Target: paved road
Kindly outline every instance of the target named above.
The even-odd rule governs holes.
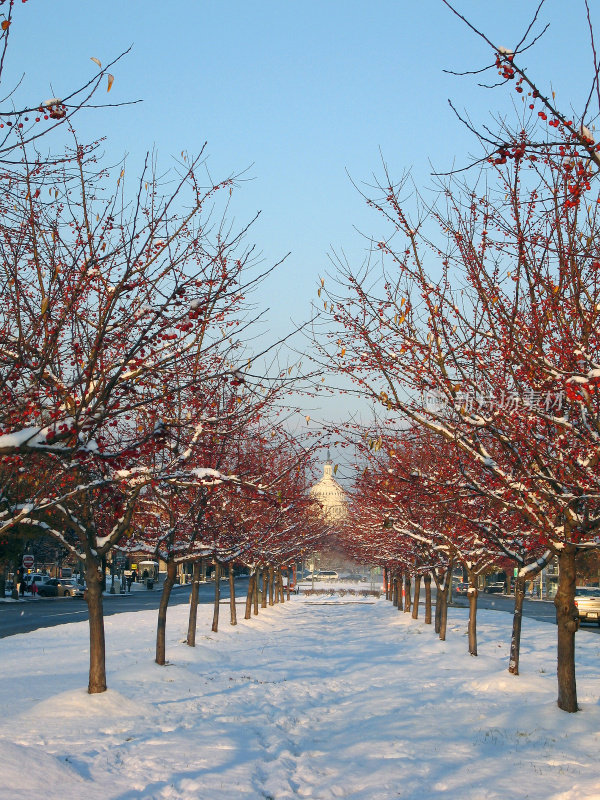
[[[556,625],[556,618],[554,602],[551,600],[533,600],[525,598],[523,608],[523,616],[550,623]],[[512,614],[514,609],[514,597],[497,594],[486,594],[482,592],[478,597],[478,608],[483,608],[504,611]],[[580,628],[580,631],[585,632],[600,633],[600,627],[595,624],[583,623]],[[454,600],[457,605],[468,605],[466,598],[460,597],[455,597]]]
[[[29,598],[15,603],[0,603],[0,638],[41,628],[50,627],[70,622],[85,621],[89,618],[86,601],[82,598]],[[113,614],[150,609],[158,609],[162,590],[156,589],[136,591],[123,595],[105,595],[103,599],[104,615],[109,616]],[[174,587],[169,602],[173,605],[189,602],[191,585]],[[214,598],[214,583],[200,584],[199,603],[212,603]],[[247,589],[247,578],[238,578],[236,582],[236,593],[238,602],[245,597]],[[229,582],[221,581],[221,599],[229,599]]]
[[[83,598],[36,598],[13,603],[0,603],[0,638],[41,628],[72,622],[88,620],[87,606]],[[161,593],[159,588],[149,591],[137,591],[124,595],[104,595],[104,613],[107,617],[112,614],[158,608]],[[525,599],[523,611],[524,616],[555,625],[555,608],[553,602]],[[478,597],[478,607],[513,613],[514,597],[499,595],[490,595],[483,593]],[[175,586],[169,603],[178,604],[189,602],[190,586]],[[200,585],[199,602],[205,604],[213,602],[214,592],[214,582]],[[238,578],[236,582],[236,592],[239,602],[244,598],[247,590],[247,578]],[[600,626],[585,624],[579,630],[583,632],[600,633]],[[229,599],[228,582],[221,581],[221,599]],[[467,606],[466,599],[462,597],[454,597],[455,605]]]

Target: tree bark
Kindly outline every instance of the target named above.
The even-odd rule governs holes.
[[[274,606],[274,569],[271,565],[268,569],[269,578],[268,582],[269,594],[269,606]]]
[[[410,575],[408,572],[405,577],[404,585],[405,585],[404,610],[407,613],[411,611],[411,580]]]
[[[282,571],[279,567],[277,572],[278,578],[278,584],[280,597],[280,601],[282,604],[285,602],[284,591]]]
[[[525,593],[525,579],[522,577],[517,577],[515,581],[515,596],[511,642],[510,653],[509,670],[510,674],[519,675],[520,646],[522,621],[522,610]]]
[[[414,594],[412,616],[413,619],[417,619],[418,617],[420,593],[421,575],[417,574],[415,578]]]
[[[472,583],[468,590],[469,610],[468,633],[468,646],[470,655],[477,656],[477,633],[476,629],[477,613],[477,606],[478,590]]]
[[[237,625],[236,601],[235,592],[235,586],[234,569],[233,564],[234,563],[230,562],[229,567],[229,578],[230,600],[230,625]]]
[[[575,672],[575,633],[578,628],[578,613],[574,602],[576,579],[575,559],[576,551],[576,546],[572,544],[567,544],[558,552],[559,570],[559,579],[558,590],[554,601],[556,608],[556,614],[558,629],[557,653],[558,705],[561,709],[572,713],[578,711]]]
[[[448,586],[445,586],[441,592],[440,605],[440,615],[439,636],[440,640],[445,641],[446,637],[447,623],[447,614],[448,606],[447,602]]]
[[[286,596],[287,601],[290,601],[291,597],[290,595],[291,589],[291,580],[292,574],[290,569],[288,569],[286,575],[287,573],[287,577]]]
[[[164,582],[159,606],[157,627],[156,648],[155,660],[157,664],[162,665],[166,664],[166,621],[168,604],[172,588],[175,582],[176,574],[176,565],[174,559],[170,558],[167,562],[167,575]]]
[[[190,599],[190,607],[187,638],[186,641],[188,646],[195,647],[196,642],[197,612],[199,592],[199,585],[202,567],[200,561],[193,562],[192,585]]]
[[[218,632],[219,615],[220,593],[220,581],[221,567],[218,561],[215,561],[215,577],[214,600],[214,604],[212,628],[211,628],[213,632]]]
[[[259,573],[258,568],[255,572],[255,578],[253,584],[253,614],[258,616],[259,610]]]
[[[384,586],[385,598],[387,600],[389,599],[388,580],[388,572],[387,567],[383,567],[383,582]]]
[[[267,567],[264,567],[261,572],[262,574],[262,587],[261,608],[267,608],[268,597],[269,583],[269,571]]]
[[[435,616],[434,627],[435,633],[439,635],[440,631],[441,617],[441,583],[438,579],[437,575],[434,575],[434,579],[436,586]]]
[[[446,571],[443,582],[443,588],[437,592],[440,594],[440,621],[439,636],[440,640],[445,641],[446,638],[447,622],[448,598],[449,582],[448,578],[451,574],[452,565],[450,569]]]
[[[397,608],[398,606],[398,579],[396,575],[394,575],[393,580],[393,606]]]
[[[105,643],[103,616],[103,603],[101,577],[99,571],[99,562],[88,553],[85,564],[85,572],[87,588],[86,597],[88,607],[90,650],[88,693],[100,693],[106,691]]]
[[[398,599],[397,607],[399,611],[403,612],[403,587],[404,583],[403,582],[404,578],[402,573],[400,572],[397,577]]]
[[[254,590],[254,582],[256,578],[256,571],[254,570],[251,574],[249,579],[246,602],[245,611],[245,620],[251,619],[252,603],[253,594]]]
[[[424,576],[425,594],[425,615],[424,620],[425,624],[431,624],[432,618],[431,595],[431,574],[427,572]]]

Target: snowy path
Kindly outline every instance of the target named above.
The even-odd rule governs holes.
[[[480,612],[480,657],[466,655],[466,610],[452,609],[447,643],[438,642],[432,629],[380,601],[350,604],[295,598],[231,629],[226,619],[219,634],[208,634],[210,609],[200,607],[198,646],[193,650],[182,643],[187,623],[185,605],[169,611],[167,668],[153,664],[155,612],[124,614],[107,619],[109,692],[91,697],[87,695],[87,624],[79,623],[4,639],[0,653],[0,797],[15,800],[38,797],[85,800],[163,800],[329,798],[431,800],[446,798],[465,800],[580,800],[600,797],[600,769],[597,755],[600,743],[600,639],[579,634],[578,684],[581,713],[569,716],[555,708],[554,627],[529,620],[524,624],[523,675],[516,679],[506,672],[510,616],[495,612]]]

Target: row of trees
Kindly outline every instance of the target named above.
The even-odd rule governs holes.
[[[556,601],[558,628],[558,705],[566,711],[577,711],[574,652],[577,613],[574,603],[576,553],[599,546],[600,518],[600,404],[600,317],[599,150],[589,123],[600,111],[599,66],[590,25],[593,72],[587,103],[577,116],[560,108],[550,90],[546,92],[528,76],[523,60],[537,33],[533,23],[513,51],[469,25],[489,46],[493,61],[485,68],[496,75],[496,85],[514,89],[523,105],[511,123],[507,118],[481,127],[482,159],[468,171],[451,173],[433,202],[409,190],[406,180],[396,183],[386,174],[368,201],[384,218],[388,231],[372,240],[373,257],[357,271],[340,260],[336,277],[325,284],[332,333],[320,341],[323,355],[354,382],[358,392],[376,402],[389,422],[397,419],[412,428],[401,436],[403,458],[414,449],[407,476],[390,453],[397,445],[386,440],[390,481],[386,513],[394,521],[390,532],[426,531],[426,554],[421,557],[418,537],[412,534],[402,563],[444,551],[447,564],[459,554],[471,577],[486,566],[478,554],[493,544],[496,552],[508,553],[523,568],[556,555],[561,576]],[[384,542],[381,513],[373,524]]]
[[[98,73],[74,92],[0,114],[7,127],[0,143],[0,284],[3,300],[0,310],[0,534],[4,537],[43,534],[52,536],[68,554],[84,562],[90,627],[90,693],[106,689],[102,595],[103,563],[113,550],[151,553],[168,563],[158,624],[157,661],[164,664],[166,609],[178,562],[212,558],[220,568],[237,562],[274,570],[322,534],[323,527],[306,497],[306,477],[311,455],[300,439],[285,433],[293,368],[279,362],[277,342],[253,352],[249,343],[261,335],[261,316],[252,297],[275,265],[265,268],[247,235],[252,224],[236,229],[228,213],[238,181],[233,174],[216,183],[211,177],[202,154],[180,157],[170,172],[160,173],[155,157],[149,155],[140,176],[131,182],[122,164],[115,168],[102,166],[98,145],[79,142],[73,116],[84,110],[103,85],[111,88],[114,77],[94,58]],[[13,2],[3,2],[5,17],[0,33],[0,84],[13,23]],[[40,151],[49,141],[55,153]]]
[[[515,605],[509,671],[518,675],[522,608],[526,585],[552,558],[552,550],[529,539],[529,530],[519,515],[506,513],[501,507],[488,504],[462,476],[460,460],[444,440],[438,439],[419,427],[398,433],[389,430],[376,439],[367,436],[367,444],[373,445],[362,458],[369,463],[357,481],[349,519],[342,533],[347,546],[353,553],[382,567],[387,575],[386,587],[394,587],[395,582],[403,583],[409,608],[411,576],[416,576],[414,615],[416,619],[421,578],[426,581],[428,606],[430,602],[429,588],[432,578],[436,585],[436,629],[445,639],[448,596],[454,568],[460,567],[469,579],[469,617],[468,638],[469,653],[477,655],[476,617],[479,577],[500,570],[512,575],[515,571]],[[425,621],[432,621],[428,610]]]

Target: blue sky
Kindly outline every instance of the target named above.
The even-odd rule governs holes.
[[[248,168],[248,178],[236,199],[234,211],[241,224],[259,210],[263,213],[252,237],[269,264],[291,250],[291,256],[264,289],[264,305],[269,305],[271,330],[277,335],[289,327],[288,320],[308,318],[319,278],[329,268],[328,251],[343,249],[350,261],[361,261],[367,245],[356,229],[376,236],[381,223],[365,205],[347,175],[359,183],[381,173],[381,152],[396,177],[410,167],[419,186],[433,186],[430,161],[439,171],[465,164],[479,146],[449,110],[448,97],[476,120],[488,121],[490,112],[510,108],[515,92],[481,90],[474,79],[445,75],[443,69],[474,69],[491,61],[487,48],[438,0],[302,0],[172,0],[168,3],[151,0],[104,0],[101,4],[67,0],[17,2],[4,90],[12,77],[26,73],[17,96],[39,100],[61,94],[95,72],[92,55],[105,62],[133,44],[132,52],[114,68],[115,82],[108,98],[115,102],[141,98],[141,105],[86,113],[76,123],[83,141],[106,136],[105,150],[112,161],[128,154],[129,169],[138,167],[146,150],[156,147],[163,167],[184,148],[193,154],[205,141],[215,179]],[[571,98],[576,109],[589,84],[590,64],[583,0],[548,0],[540,18],[552,28],[525,60],[543,87],[553,86],[566,107]],[[460,10],[501,45],[513,48],[538,3],[527,0],[456,0]]]

